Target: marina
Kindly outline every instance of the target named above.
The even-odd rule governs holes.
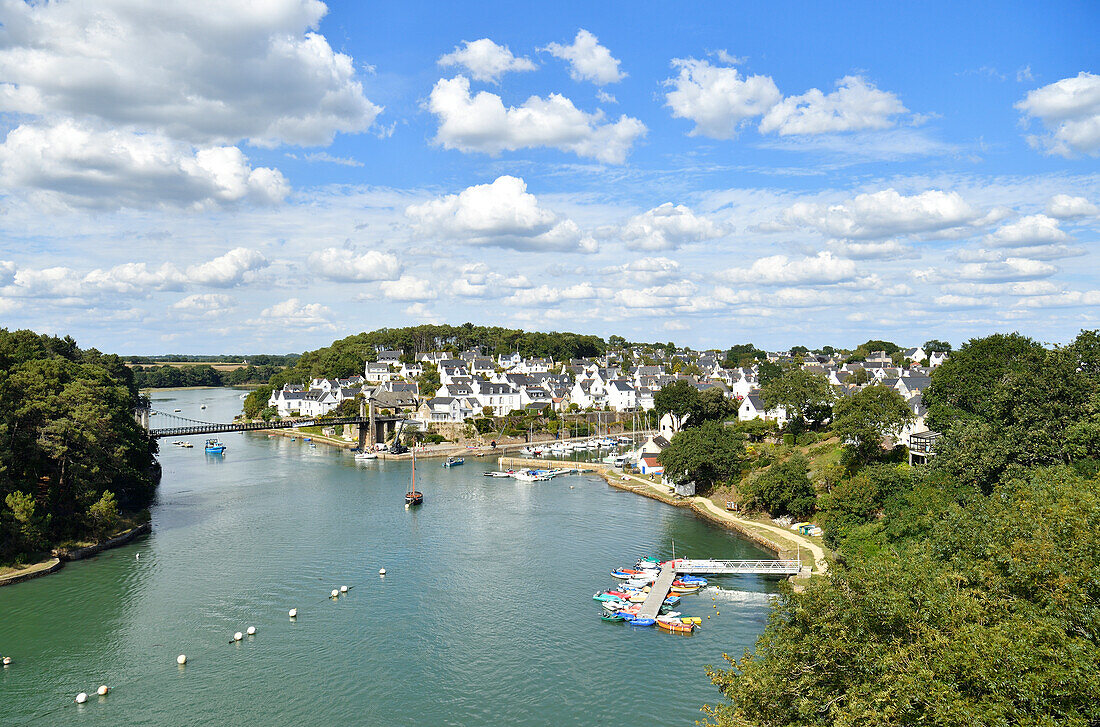
[[[462,467],[417,466],[416,481],[425,503],[407,511],[402,502],[411,480],[410,461],[360,461],[341,450],[259,433],[227,433],[225,454],[207,458],[199,448],[163,447],[164,472],[151,535],[39,579],[0,589],[0,612],[20,615],[0,622],[0,652],[14,660],[0,675],[6,725],[177,725],[230,723],[325,725],[353,714],[358,724],[539,725],[615,721],[635,704],[634,686],[640,679],[663,707],[646,724],[692,725],[700,704],[718,699],[702,668],[751,646],[764,627],[777,579],[750,575],[709,580],[724,589],[687,595],[679,609],[704,623],[692,637],[601,620],[591,598],[614,567],[650,554],[663,560],[680,553],[755,560],[767,552],[686,511],[608,487],[592,474],[572,474],[534,482],[484,476],[496,462],[468,459]],[[201,396],[218,422],[239,406],[237,390],[155,394],[159,408],[194,410]],[[517,593],[567,620],[552,628],[539,628],[515,610]],[[597,670],[600,655],[612,653],[630,668]],[[111,693],[100,702],[95,688],[106,684]],[[84,705],[72,701],[82,691],[90,695]],[[431,684],[432,699],[424,699],[422,684]]]

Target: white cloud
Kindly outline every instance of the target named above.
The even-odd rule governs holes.
[[[560,287],[545,285],[518,291],[506,299],[505,303],[509,305],[525,306],[554,304],[564,301],[584,300],[593,299],[599,296],[599,292],[587,281],[570,286]]]
[[[1046,210],[1047,214],[1053,217],[1061,219],[1100,215],[1100,208],[1083,197],[1076,197],[1064,194],[1059,194],[1052,197],[1048,203]]]
[[[231,296],[220,294],[192,294],[173,303],[170,307],[172,311],[185,318],[215,318],[222,315],[235,306],[236,302]]]
[[[943,277],[945,279],[953,276],[963,280],[986,281],[1017,281],[1038,279],[1048,277],[1057,272],[1058,268],[1048,263],[1025,258],[1008,258],[1003,261],[966,263],[958,266],[949,273],[945,273]]]
[[[675,249],[686,243],[710,240],[722,236],[724,232],[720,226],[705,217],[696,216],[687,206],[666,203],[633,217],[622,227],[619,233],[628,248],[651,251]]]
[[[1046,136],[1033,135],[1028,138],[1030,144],[1049,153],[1069,157],[1079,153],[1095,156],[1100,155],[1100,75],[1082,71],[1075,77],[1069,77],[1031,91],[1014,106],[1027,117],[1039,119],[1049,132]]]
[[[202,208],[248,201],[263,205],[282,201],[290,187],[280,171],[262,167],[252,168],[238,147],[208,147],[197,149],[156,134],[136,134],[119,130],[100,130],[68,120],[52,125],[21,125],[10,132],[0,148],[0,184],[9,191],[23,193],[44,203],[57,203],[74,207],[112,209],[127,207],[173,206]]]
[[[514,290],[533,287],[527,277],[521,274],[511,275],[504,275],[491,271],[486,263],[471,263],[462,266],[452,282],[451,291],[454,295],[470,298],[498,298],[508,294]]]
[[[1028,296],[1047,295],[1059,292],[1061,287],[1048,280],[1032,280],[1030,281],[986,283],[979,282],[947,283],[940,286],[944,292],[966,296],[988,296],[993,295]]]
[[[0,11],[0,78],[0,110],[25,114],[97,117],[111,126],[158,132],[199,145],[234,143],[328,145],[336,132],[361,132],[369,127],[381,109],[366,98],[349,56],[335,52],[316,30],[327,9],[320,0],[284,0],[260,4],[246,0],[221,0],[215,7],[186,0],[160,0],[152,4],[125,0],[100,0],[96,2],[4,3]]]
[[[878,192],[862,194],[845,203],[832,205],[798,202],[784,212],[784,220],[789,224],[810,227],[832,237],[851,239],[879,239],[898,235],[942,232],[955,228],[973,225],[982,220],[981,213],[969,204],[956,192],[930,190],[911,196],[905,196],[892,188]]]
[[[264,255],[257,250],[238,247],[217,258],[205,263],[187,267],[186,278],[190,283],[215,287],[232,287],[250,279],[255,272],[268,266],[268,262]]]
[[[830,240],[828,243],[829,247],[842,257],[858,260],[877,260],[882,261],[915,258],[919,256],[912,246],[897,240],[869,241],[862,241]]]
[[[550,42],[544,50],[556,57],[567,61],[570,65],[570,76],[577,81],[589,81],[600,86],[621,81],[627,75],[619,70],[620,61],[612,56],[609,49],[599,44],[597,36],[584,29],[580,29],[571,45],[564,45]]]
[[[467,70],[473,78],[480,81],[497,83],[503,74],[510,71],[533,71],[537,66],[528,58],[514,56],[508,47],[499,45],[487,37],[472,42],[463,41],[464,45],[439,58],[438,65],[446,67],[459,65]]]
[[[895,124],[893,117],[908,111],[895,94],[880,90],[859,76],[846,76],[836,82],[837,89],[827,95],[815,88],[801,95],[784,98],[764,115],[759,127],[761,133],[777,132],[781,135],[808,135],[826,133],[889,128]]]
[[[1066,242],[1071,239],[1067,233],[1059,228],[1057,219],[1041,214],[1022,217],[1018,220],[1001,227],[991,234],[985,236],[984,240],[987,244],[997,247],[1006,247],[1015,248],[1027,245],[1040,245]]]
[[[451,79],[440,79],[433,88],[427,106],[439,119],[439,128],[434,141],[446,148],[469,152],[482,152],[492,155],[524,148],[550,147],[612,164],[622,164],[638,139],[646,133],[646,127],[639,120],[623,115],[615,122],[605,122],[603,112],[588,114],[577,108],[571,100],[559,94],[551,94],[547,97],[531,96],[520,107],[505,107],[500,96],[482,91],[471,97],[469,80],[462,75]]]
[[[622,289],[615,292],[612,297],[615,304],[626,308],[640,310],[649,310],[666,314],[673,312],[692,312],[702,306],[710,305],[710,301],[697,294],[697,287],[689,281],[680,281],[658,286],[653,286],[641,289]]]
[[[714,66],[705,60],[689,59],[673,59],[672,66],[679,69],[679,76],[664,83],[674,89],[666,93],[666,103],[672,110],[674,117],[688,119],[696,123],[690,135],[703,135],[719,139],[735,139],[741,125],[748,119],[762,115],[781,100],[782,96],[771,77],[759,75],[743,77],[735,67]]]
[[[607,272],[621,275],[623,279],[647,285],[681,276],[680,269],[680,263],[667,257],[646,257],[634,260],[624,264],[610,268]]]
[[[596,99],[604,103],[618,104],[617,98],[613,95],[607,92],[602,89],[598,89],[596,93]]]
[[[416,302],[405,308],[404,313],[415,320],[426,323],[439,323],[442,319],[432,311],[428,309],[424,303],[420,302]]]
[[[524,250],[576,250],[582,238],[581,230],[572,220],[560,218],[551,211],[540,207],[536,197],[527,192],[525,180],[510,176],[501,176],[492,183],[472,186],[457,194],[452,194],[407,207],[405,213],[412,223],[414,229],[421,237],[438,237],[472,244],[508,247]]]
[[[1015,307],[1030,308],[1070,307],[1085,306],[1095,306],[1100,305],[1100,290],[1091,290],[1089,291],[1066,291],[1058,294],[1029,297],[1023,298],[1015,303]]]
[[[362,251],[344,248],[327,248],[311,254],[308,259],[309,266],[319,276],[328,280],[339,282],[360,282],[384,280],[391,280],[397,278],[401,271],[401,264],[395,255],[374,250]]]
[[[292,297],[263,310],[258,318],[248,321],[248,325],[269,326],[285,328],[305,328],[320,327],[329,329],[333,328],[330,322],[332,311],[326,306],[316,303],[302,304],[299,299]]]
[[[806,257],[793,260],[784,255],[777,255],[758,259],[748,268],[731,268],[719,273],[719,277],[730,282],[767,285],[784,284],[828,284],[854,280],[857,276],[856,264],[850,260],[836,257],[830,251],[823,251],[812,257]]]
[[[381,292],[390,300],[409,301],[427,300],[436,298],[436,293],[427,280],[409,275],[403,275],[398,280],[383,281],[380,285]]]

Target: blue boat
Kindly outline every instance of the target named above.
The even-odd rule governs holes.
[[[227,448],[225,444],[216,439],[208,439],[206,441],[204,451],[208,454],[223,454]]]
[[[652,618],[636,617],[628,621],[632,626],[646,627],[650,627],[656,625],[656,620]]]
[[[443,467],[451,467],[465,464],[464,463],[464,458],[448,457],[442,464]]]

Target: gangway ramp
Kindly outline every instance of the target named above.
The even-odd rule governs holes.
[[[759,575],[783,577],[797,575],[801,572],[802,565],[800,560],[726,560],[700,559],[679,559],[662,563],[660,572],[639,611],[639,617],[656,618],[663,603],[667,597],[678,574],[699,575]]]

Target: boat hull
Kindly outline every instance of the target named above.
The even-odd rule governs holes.
[[[417,491],[416,491],[406,493],[405,500],[406,505],[421,505],[423,502],[423,494]]]

